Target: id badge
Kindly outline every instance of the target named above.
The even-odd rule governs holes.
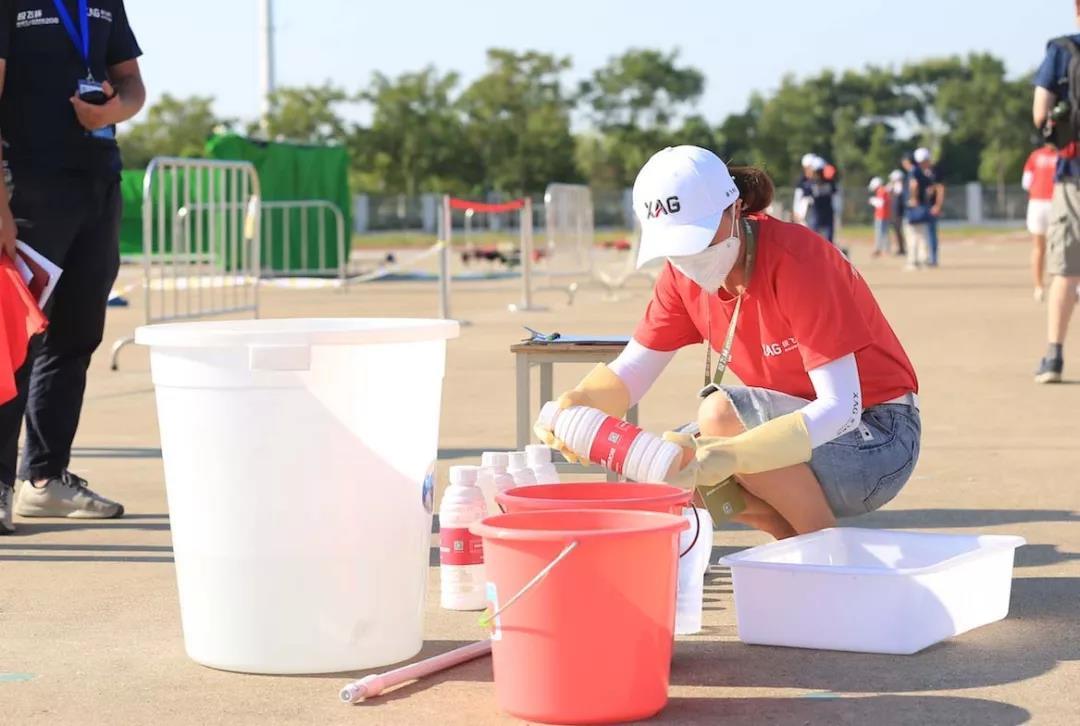
[[[108,99],[104,91],[103,84],[91,79],[80,79],[77,85],[77,96],[82,100],[87,103],[95,105],[103,105]]]
[[[716,485],[697,487],[695,491],[696,498],[700,499],[715,523],[727,521],[745,510],[746,504],[742,488],[733,476]]]

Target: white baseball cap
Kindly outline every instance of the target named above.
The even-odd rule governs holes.
[[[931,153],[929,149],[924,147],[920,147],[914,151],[914,161],[917,163],[922,163],[931,160]]]
[[[827,165],[826,161],[823,157],[815,155],[811,164],[811,167],[816,171],[824,170]]]
[[[883,181],[880,177],[876,176],[870,180],[868,186],[868,190],[871,192],[875,191],[882,186]]]
[[[801,166],[804,168],[812,167],[816,158],[818,158],[814,153],[808,153],[804,154],[801,160]]]
[[[664,148],[652,156],[640,170],[633,188],[633,205],[642,229],[637,265],[662,257],[674,257],[695,254],[707,248],[714,237],[724,211],[738,199],[739,191],[726,166],[713,152],[695,146],[684,145]]]
[[[895,169],[889,173],[889,180],[894,182],[900,180],[904,178],[904,172],[898,169]]]

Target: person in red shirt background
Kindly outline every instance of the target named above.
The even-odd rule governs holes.
[[[774,185],[764,171],[750,167],[728,167],[708,149],[681,145],[658,152],[643,167],[634,186],[634,206],[643,227],[638,265],[660,257],[668,258],[644,315],[625,351],[610,366],[598,365],[577,387],[558,398],[561,406],[588,405],[619,417],[646,392],[680,348],[705,342],[711,351],[730,352],[730,367],[744,385],[721,385],[723,359],[697,406],[698,438],[669,437],[695,449],[691,463],[671,481],[684,486],[710,486],[734,474],[745,491],[746,508],[734,519],[781,538],[833,526],[837,518],[876,510],[894,497],[908,480],[918,459],[921,433],[915,370],[862,277],[837,248],[809,229],[762,214],[773,197]],[[724,345],[730,329],[734,331],[731,346]]]
[[[1027,227],[1033,238],[1033,246],[1031,259],[1035,301],[1042,302],[1045,296],[1044,289],[1046,238],[1049,222],[1050,209],[1058,157],[1057,148],[1048,143],[1030,153],[1023,170],[1022,186],[1030,194],[1027,210]]]
[[[891,214],[891,196],[888,189],[881,178],[875,176],[869,181],[868,190],[871,195],[868,202],[874,209],[874,224],[875,246],[872,256],[877,257],[889,252],[889,229]]]

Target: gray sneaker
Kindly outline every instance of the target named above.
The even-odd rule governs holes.
[[[122,505],[99,495],[87,487],[87,482],[66,470],[61,476],[53,478],[40,485],[25,481],[19,490],[15,507],[16,513],[23,517],[56,517],[98,519],[116,518],[123,515],[124,509]]]
[[[12,534],[14,530],[12,519],[12,503],[14,492],[14,487],[0,483],[0,536]]]

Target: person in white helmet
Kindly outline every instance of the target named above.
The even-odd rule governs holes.
[[[871,196],[867,201],[874,210],[874,224],[875,246],[873,256],[878,257],[889,252],[889,220],[891,213],[891,196],[888,189],[884,184],[881,178],[874,176],[868,184],[868,190]]]
[[[891,198],[890,222],[896,242],[895,254],[902,257],[906,255],[905,238],[903,232],[903,226],[905,207],[905,172],[899,169],[894,169],[889,175],[889,183],[888,188]]]
[[[599,364],[578,386],[559,397],[560,406],[586,405],[620,417],[645,394],[680,348],[705,342],[707,369],[714,352],[720,354],[715,372],[709,370],[695,404],[700,437],[668,436],[693,450],[692,460],[671,482],[688,487],[710,486],[734,475],[745,490],[746,508],[736,519],[780,538],[832,526],[837,518],[873,511],[892,499],[906,483],[918,459],[921,431],[915,370],[864,280],[837,248],[807,228],[762,214],[775,190],[765,171],[750,167],[727,167],[713,152],[694,146],[677,146],[658,151],[641,169],[634,186],[633,201],[642,229],[638,264],[665,257],[667,262],[655,286],[652,299],[626,350],[609,366]],[[744,385],[725,385],[720,381],[728,364]],[[566,447],[549,433],[545,442],[561,450]],[[687,383],[689,405],[697,386]]]

